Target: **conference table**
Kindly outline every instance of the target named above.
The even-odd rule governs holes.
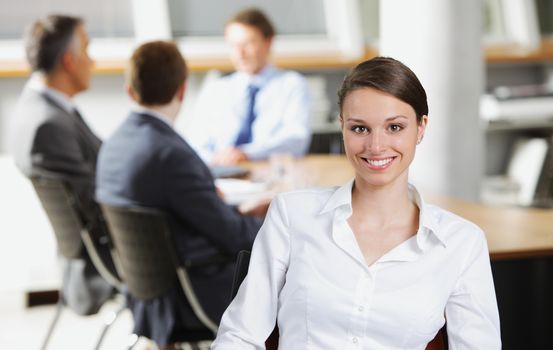
[[[446,196],[440,194],[421,192],[425,202],[437,205],[473,222],[483,229],[486,235],[492,260],[513,259],[553,256],[553,209],[546,209],[519,207],[497,207]],[[342,155],[310,155],[303,158],[293,159],[293,170],[301,178],[299,187],[312,186],[339,186],[354,177],[354,171],[346,157]],[[272,166],[269,161],[256,161],[240,164],[250,170],[253,178],[270,176],[268,172]]]

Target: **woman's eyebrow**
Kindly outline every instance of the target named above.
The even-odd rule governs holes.
[[[408,119],[408,117],[403,115],[397,115],[385,119],[386,122],[391,121],[398,119]],[[347,122],[361,123],[365,123],[366,122],[362,119],[354,118],[354,117],[345,118]]]

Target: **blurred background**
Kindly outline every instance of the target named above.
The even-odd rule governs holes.
[[[228,1],[206,0],[0,0],[0,222],[0,348],[25,349],[38,345],[49,318],[35,318],[28,307],[42,292],[55,291],[60,283],[54,236],[29,182],[18,173],[10,156],[10,130],[18,97],[29,75],[21,39],[25,29],[36,18],[53,12],[83,16],[91,38],[90,55],[96,61],[91,89],[77,96],[76,102],[88,123],[101,138],[107,138],[126,116],[131,104],[124,91],[124,64],[136,45],[149,39],[174,39],[186,58],[191,73],[184,105],[175,128],[184,135],[192,118],[202,118],[194,113],[195,99],[204,84],[219,75],[232,71],[223,37],[224,23],[229,16],[243,7],[256,6],[266,11],[278,30],[271,59],[276,66],[299,71],[307,77],[314,103],[312,118],[313,140],[310,153],[342,153],[336,92],[346,72],[356,64],[377,55],[391,56],[404,62],[418,75],[427,90],[430,110],[428,130],[411,171],[411,180],[425,191],[501,206],[551,206],[553,191],[553,0],[278,0],[240,0]],[[541,279],[540,296],[548,296],[535,307],[546,310],[530,320],[540,341],[530,348],[553,348],[550,328],[553,324],[552,279]],[[548,261],[539,262],[542,276],[553,275]],[[24,338],[29,324],[34,324],[36,341]],[[515,339],[504,348],[520,348]],[[522,298],[532,298],[535,294],[526,294]],[[515,309],[527,306],[512,305]]]

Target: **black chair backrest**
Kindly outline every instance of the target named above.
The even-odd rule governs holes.
[[[52,226],[57,242],[58,250],[62,256],[69,259],[82,258],[83,246],[94,266],[101,276],[112,286],[121,291],[123,286],[108,250],[100,252],[97,247],[98,243],[89,231],[87,226],[86,220],[81,212],[82,207],[77,196],[75,196],[70,188],[62,179],[50,177],[34,177],[30,180]],[[97,207],[95,225],[102,225],[104,238],[109,240],[109,234],[101,216],[101,210]]]
[[[250,259],[250,252],[245,250],[241,250],[238,254],[234,272],[234,276],[232,285],[231,296],[231,301],[235,297],[241,284],[246,276],[248,271]]]
[[[206,313],[196,295],[186,269],[181,263],[177,254],[171,232],[167,224],[165,213],[152,208],[136,207],[120,207],[103,204],[101,206],[107,220],[112,236],[120,269],[129,291],[135,297],[145,301],[162,296],[178,281],[195,315],[206,328],[214,333],[217,333],[217,325]]]
[[[108,223],[117,255],[119,267],[129,291],[134,297],[145,301],[162,296],[166,292],[175,284],[177,279],[174,253],[167,225],[163,214],[155,209],[118,207],[102,204],[101,206]]]
[[[247,275],[249,266],[251,253],[245,250],[241,250],[238,254],[234,272],[234,276],[233,281],[231,295],[231,302],[236,295],[241,284]],[[268,350],[277,350],[279,341],[279,331],[276,324],[274,329],[268,338],[265,343],[265,348]]]
[[[83,227],[82,220],[75,209],[75,200],[61,180],[46,178],[38,178],[36,177],[31,179],[34,188],[52,226],[56,239],[59,253],[64,257],[69,259],[78,258],[82,256],[83,245],[80,233]]]

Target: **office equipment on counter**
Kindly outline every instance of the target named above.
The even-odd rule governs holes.
[[[490,94],[486,94],[481,97],[480,106],[480,114],[482,119],[488,121],[506,121],[515,123],[520,122],[537,121],[535,122],[553,121],[553,96],[538,96],[523,98],[501,100]]]
[[[544,171],[551,168],[551,141],[544,138],[530,137],[521,137],[516,140],[509,162],[507,170],[505,175],[495,176],[488,177],[485,181],[482,193],[482,200],[487,203],[494,204],[513,205],[530,206],[535,204],[537,198],[541,198],[542,203],[553,194],[549,191],[549,187],[552,180],[553,172]]]

